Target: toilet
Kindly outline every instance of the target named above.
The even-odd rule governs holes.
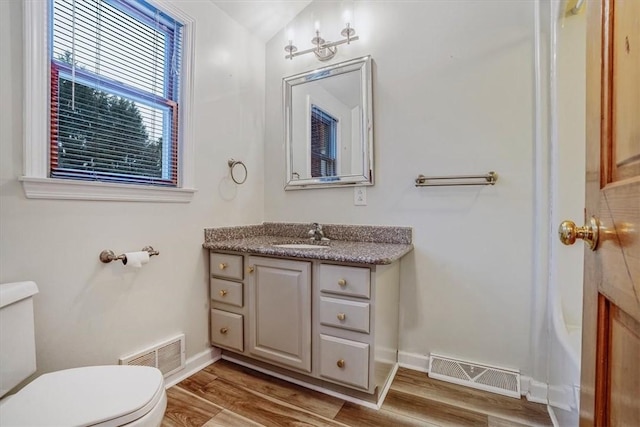
[[[82,367],[43,374],[12,395],[6,394],[36,371],[35,346],[35,334],[33,314],[33,296],[39,291],[34,281],[0,284],[0,425],[5,426],[123,426],[157,427],[161,424],[167,404],[163,375],[157,368],[142,366],[121,366],[117,365]]]

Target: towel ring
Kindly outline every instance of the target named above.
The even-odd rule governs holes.
[[[232,158],[228,160],[228,165],[230,169],[230,172],[232,180],[237,184],[242,184],[246,181],[248,174],[247,168],[245,164],[241,161],[237,161]],[[239,165],[241,165],[244,169],[244,177],[241,181],[237,179],[234,175],[234,168]]]

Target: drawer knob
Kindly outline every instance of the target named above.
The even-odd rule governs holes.
[[[227,268],[227,264],[225,263],[220,263],[219,265],[219,269],[222,270],[223,270]]]
[[[338,285],[342,287],[346,286],[346,282],[347,283],[345,279],[339,279],[338,281]]]
[[[254,271],[254,266],[249,266],[247,269],[247,270],[249,273],[253,273]]]
[[[228,330],[228,328],[226,327],[224,327],[220,329],[220,333],[223,334],[227,334]]]
[[[346,314],[344,313],[339,313],[338,312],[337,317],[340,321],[344,321],[346,318]]]
[[[220,290],[219,293],[221,297],[227,296],[225,295],[229,292],[228,291],[223,289],[224,290]]]
[[[337,366],[340,368],[344,368],[345,364],[345,363],[344,359],[341,359],[337,361]]]

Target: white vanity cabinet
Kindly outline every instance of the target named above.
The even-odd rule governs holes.
[[[311,262],[249,256],[247,259],[250,273],[247,279],[250,318],[249,327],[249,354],[306,372],[311,372]]]
[[[397,367],[399,261],[386,265],[364,265],[312,259],[299,260],[291,258],[212,252],[210,256],[211,322],[211,343],[224,349],[223,358],[251,366],[324,389],[329,389],[361,399],[377,402],[385,386],[389,385]]]
[[[246,299],[244,295],[243,270],[244,261],[242,255],[226,254],[210,252],[210,288],[211,310],[210,320],[211,324],[210,335],[212,344],[218,346],[240,352],[244,351],[244,335],[247,310],[244,303]]]
[[[385,384],[395,369],[397,360],[397,352],[399,269],[399,262],[388,265],[364,266],[319,263],[315,278],[315,289],[314,298],[317,328],[317,346],[318,350],[317,371],[323,380],[371,393]]]

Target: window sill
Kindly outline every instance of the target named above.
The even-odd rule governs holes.
[[[20,177],[26,197],[33,199],[52,199],[106,201],[126,201],[172,203],[188,203],[192,200],[195,189],[176,188],[97,182],[85,181],[76,181],[60,179],[31,177]]]

